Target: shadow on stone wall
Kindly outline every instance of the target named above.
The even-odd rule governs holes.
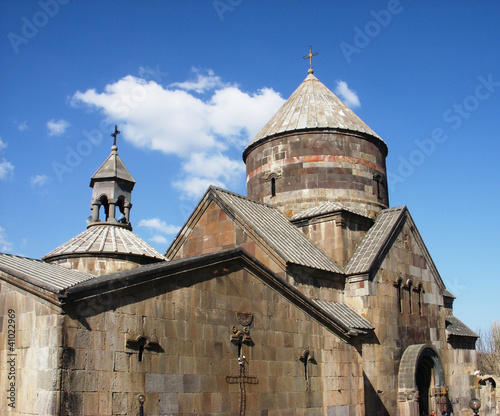
[[[370,381],[363,371],[364,387],[364,392],[365,414],[368,415],[385,416],[385,415],[389,416],[390,414],[381,399],[379,395],[384,393],[382,392],[378,393],[374,388]]]

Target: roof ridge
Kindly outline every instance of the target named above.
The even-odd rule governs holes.
[[[353,208],[347,206],[338,202],[331,201],[327,201],[313,207],[308,208],[292,216],[290,220],[293,222],[294,221],[330,213],[335,212],[335,210],[340,211],[342,210],[362,216],[366,218],[372,219],[372,218],[360,212]],[[324,207],[328,206],[331,205],[333,209],[328,211],[323,211]]]
[[[246,196],[221,188],[214,185],[210,185],[207,191],[213,190],[217,193],[218,192],[225,193],[248,201],[256,204],[263,205],[270,208],[277,210],[277,208],[271,204],[260,201],[255,200]]]

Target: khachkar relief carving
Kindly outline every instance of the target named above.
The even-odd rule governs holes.
[[[299,359],[302,363],[304,366],[304,377],[306,385],[306,391],[310,391],[310,365],[313,364],[317,364],[316,360],[315,360],[313,352],[308,348],[306,348],[299,357]]]
[[[258,384],[258,378],[253,376],[246,376],[246,365],[249,364],[243,352],[243,346],[253,346],[254,344],[250,335],[250,326],[253,322],[253,315],[246,313],[237,313],[237,321],[243,328],[239,328],[234,324],[231,329],[230,341],[238,347],[238,353],[237,357],[239,370],[239,374],[237,375],[226,376],[226,382],[229,384],[238,384],[240,392],[239,411],[240,416],[245,415],[246,407],[246,384]]]

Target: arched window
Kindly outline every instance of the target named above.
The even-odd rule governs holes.
[[[407,284],[408,288],[409,298],[409,313],[411,314],[413,313],[412,296],[412,282],[410,279]]]
[[[119,211],[122,215],[122,216],[118,221],[122,223],[126,223],[125,212],[125,200],[124,196],[120,196],[117,201],[117,206],[119,210]]]
[[[418,304],[418,312],[421,317],[423,315],[422,300],[422,294],[423,290],[422,285],[423,284],[419,283],[416,290],[417,290]]]
[[[109,217],[109,204],[108,199],[106,195],[101,195],[99,199],[100,206],[99,211],[100,212],[102,206],[104,209],[104,221],[107,221]],[[99,218],[101,218],[100,216],[99,214]]]
[[[400,278],[399,277],[395,285],[396,289],[397,301],[398,305],[398,309],[401,314],[402,310],[402,279]]]
[[[276,195],[276,179],[277,178],[273,177],[271,179],[271,197],[277,196]]]

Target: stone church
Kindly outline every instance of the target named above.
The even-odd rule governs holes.
[[[305,415],[339,416],[386,415],[416,416],[453,410],[455,416],[470,415],[469,401],[476,391],[475,343],[478,336],[453,315],[454,295],[447,290],[406,206],[390,207],[386,171],[387,144],[316,77],[311,67],[306,78],[242,153],[247,171],[247,196],[214,187],[208,189],[164,255],[158,252],[131,232],[131,197],[135,182],[118,153],[116,140],[107,159],[91,178],[91,218],[85,231],[38,260],[0,253],[1,363],[0,413],[20,415],[246,415],[250,416]]]

